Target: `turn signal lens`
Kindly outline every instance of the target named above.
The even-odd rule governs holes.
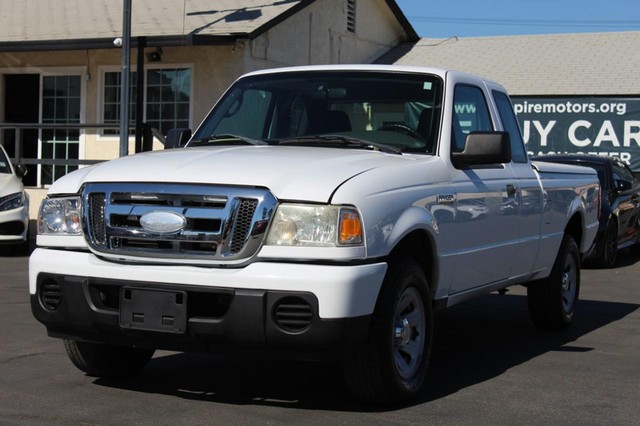
[[[340,214],[340,223],[339,244],[344,245],[348,245],[361,244],[363,240],[362,235],[362,224],[359,215],[355,210],[347,209],[341,209]]]

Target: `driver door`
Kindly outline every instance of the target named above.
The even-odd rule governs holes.
[[[458,266],[454,273],[450,295],[504,280],[509,276],[510,266],[517,256],[516,244],[519,222],[517,199],[517,180],[510,163],[501,164],[465,167],[461,169],[452,168],[452,180],[456,191],[455,216],[453,234],[457,240],[455,250]],[[467,134],[473,131],[491,131],[495,129],[489,111],[485,90],[477,86],[464,84],[458,84],[455,88],[452,121],[451,151],[463,151]]]

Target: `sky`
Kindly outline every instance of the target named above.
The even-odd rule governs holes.
[[[506,35],[571,33],[625,31],[640,31],[640,2],[635,0],[411,0],[395,0],[420,37],[435,38],[495,36]]]

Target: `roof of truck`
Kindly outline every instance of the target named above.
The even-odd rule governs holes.
[[[402,65],[361,64],[341,64],[337,65],[322,65],[300,66],[267,69],[255,71],[246,74],[242,77],[257,75],[264,75],[288,72],[303,72],[326,71],[365,71],[390,72],[404,72],[409,73],[432,74],[438,75],[444,78],[447,73],[452,73],[461,76],[467,76],[490,83],[499,84],[491,80],[461,71],[443,68]]]

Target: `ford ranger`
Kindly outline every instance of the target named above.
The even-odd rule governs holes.
[[[600,189],[595,171],[581,167],[529,161],[507,91],[499,84],[459,72],[440,69],[367,65],[299,67],[255,72],[240,77],[225,93],[191,137],[185,129],[172,131],[163,151],[143,153],[80,169],[54,182],[39,210],[37,247],[30,259],[30,289],[32,312],[52,337],[62,338],[69,358],[80,370],[95,376],[128,375],[142,368],[157,349],[222,352],[230,356],[263,354],[292,358],[340,360],[348,389],[359,399],[379,403],[397,403],[416,395],[424,385],[434,336],[434,311],[479,295],[517,285],[527,286],[529,312],[534,325],[546,329],[566,328],[572,321],[579,293],[581,257],[591,248],[598,226]]]

